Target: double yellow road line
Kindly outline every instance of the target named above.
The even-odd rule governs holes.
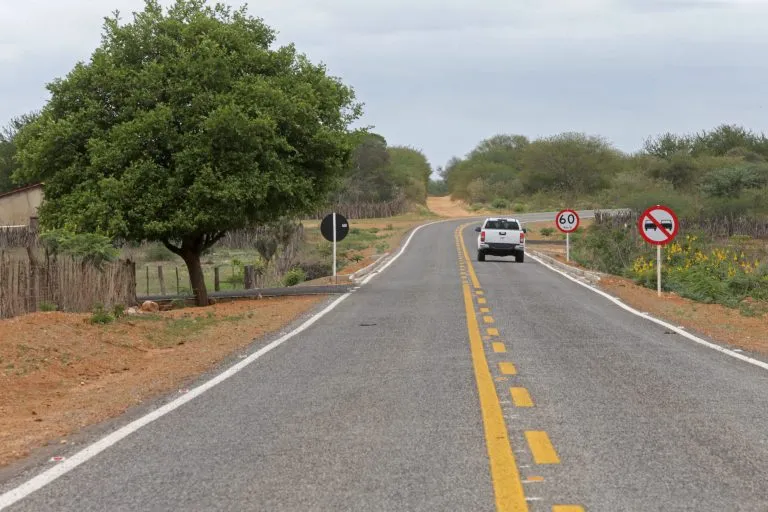
[[[469,223],[456,228],[455,236],[458,253],[471,353],[478,391],[497,510],[501,512],[529,512],[521,475],[511,445],[501,406],[484,348],[483,338],[474,303],[476,298],[485,325],[493,325],[494,321],[483,292],[462,237],[462,231]],[[558,464],[560,460],[545,431],[526,431],[525,436],[536,464]],[[527,389],[522,387],[511,387],[510,392],[514,407],[526,408],[535,406]],[[517,369],[511,361],[498,362],[500,374],[504,376],[517,376]],[[583,506],[575,505],[553,505],[552,512],[584,512]],[[496,354],[506,354],[504,342],[492,341],[491,346]],[[498,328],[488,327],[486,339],[490,340],[499,335]],[[539,476],[530,481],[542,481]]]

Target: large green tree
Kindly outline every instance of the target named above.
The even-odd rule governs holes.
[[[422,204],[426,204],[427,190],[432,170],[428,160],[422,151],[414,148],[405,146],[394,146],[388,148],[390,159],[391,172],[395,181],[404,192],[407,199],[413,202]]]
[[[356,146],[352,156],[350,168],[345,175],[343,185],[335,195],[334,200],[343,203],[368,202],[384,202],[389,201],[402,194],[408,201],[425,204],[431,167],[425,155],[420,151],[411,147],[399,146],[388,147],[386,139],[381,135],[371,132],[355,134]]]
[[[396,195],[396,185],[391,178],[390,167],[390,156],[387,150],[387,143],[384,137],[375,133],[364,133],[357,136],[350,167],[345,175],[344,183],[336,195],[336,201],[344,203],[389,201]]]
[[[230,230],[256,225],[282,217],[312,211],[323,201],[347,165],[351,151],[349,126],[362,113],[352,89],[328,74],[324,66],[313,64],[292,45],[274,48],[275,33],[259,19],[249,16],[244,7],[234,11],[220,4],[211,7],[203,0],[178,0],[165,11],[157,0],[146,0],[143,12],[135,13],[131,23],[122,24],[117,13],[105,22],[102,42],[87,63],[78,63],[67,76],[48,85],[51,96],[38,121],[25,128],[17,137],[22,176],[46,181],[46,199],[40,211],[43,227],[101,233],[133,241],[159,240],[186,262],[198,306],[209,303],[199,256]]]
[[[524,171],[522,177],[525,188],[530,192],[542,191],[561,194],[570,202],[580,195],[591,193],[606,188],[610,183],[612,178],[621,168],[623,155],[600,137],[590,136],[580,133],[565,133],[559,135],[538,140],[530,144],[526,150],[523,160]]]

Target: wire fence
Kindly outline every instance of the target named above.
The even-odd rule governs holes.
[[[265,270],[255,265],[202,265],[207,291],[219,291],[240,290],[276,286],[281,283],[280,274],[273,266]],[[192,288],[188,270],[185,265],[165,264],[147,264],[136,268],[136,286],[139,297],[146,296],[167,296],[178,295],[182,296],[192,294]]]

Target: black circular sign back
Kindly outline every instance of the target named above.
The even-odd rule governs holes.
[[[343,240],[347,235],[349,231],[349,224],[346,218],[336,212],[336,242]],[[329,241],[333,242],[333,214],[328,214],[322,221],[320,227],[321,233],[324,238]]]

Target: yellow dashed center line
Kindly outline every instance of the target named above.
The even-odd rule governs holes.
[[[480,327],[473,302],[470,284],[465,281],[462,285],[470,347],[480,403],[487,449],[490,465],[490,472],[494,490],[497,512],[528,512],[529,508],[526,500],[520,474],[510,442],[500,402],[485,354]],[[469,267],[470,280],[475,289],[479,288],[479,283],[470,262]],[[469,259],[463,241],[461,242],[465,260]]]
[[[559,464],[560,460],[551,442],[547,433],[543,431],[526,431],[525,436],[536,464]]]
[[[507,375],[515,375],[518,373],[517,372],[516,368],[512,362],[500,362],[499,365],[499,369],[502,374]]]
[[[522,387],[511,387],[510,391],[513,403],[517,407],[533,407],[534,405],[530,395],[527,389]]]
[[[463,288],[471,351],[479,395],[492,478],[498,511],[508,511],[525,512],[529,510],[522,483],[544,482],[543,476],[530,476],[523,482],[513,454],[494,381],[506,381],[507,377],[492,378],[482,342],[499,336],[498,328],[488,327],[485,335],[481,334],[478,318],[481,314],[485,324],[495,323],[488,307],[479,307],[479,314],[475,313],[472,290],[478,305],[486,305],[487,301],[476,274],[462,236],[463,230],[469,223],[457,228],[456,235],[460,271]],[[535,464],[560,464],[560,459],[546,431],[525,431],[524,434]],[[534,403],[528,390],[523,387],[510,387],[510,393],[514,406],[520,408],[534,407]],[[582,505],[552,505],[552,512],[586,512]],[[502,376],[517,375],[517,369],[511,361],[497,363]],[[494,353],[506,353],[506,348],[502,341],[491,342]]]
[[[518,468],[511,447],[501,407],[484,352],[479,327],[472,302],[469,284],[464,283],[463,288],[470,345],[484,425],[486,443],[491,469],[491,475],[495,493],[497,511],[513,511],[525,512],[529,510],[527,505]]]

